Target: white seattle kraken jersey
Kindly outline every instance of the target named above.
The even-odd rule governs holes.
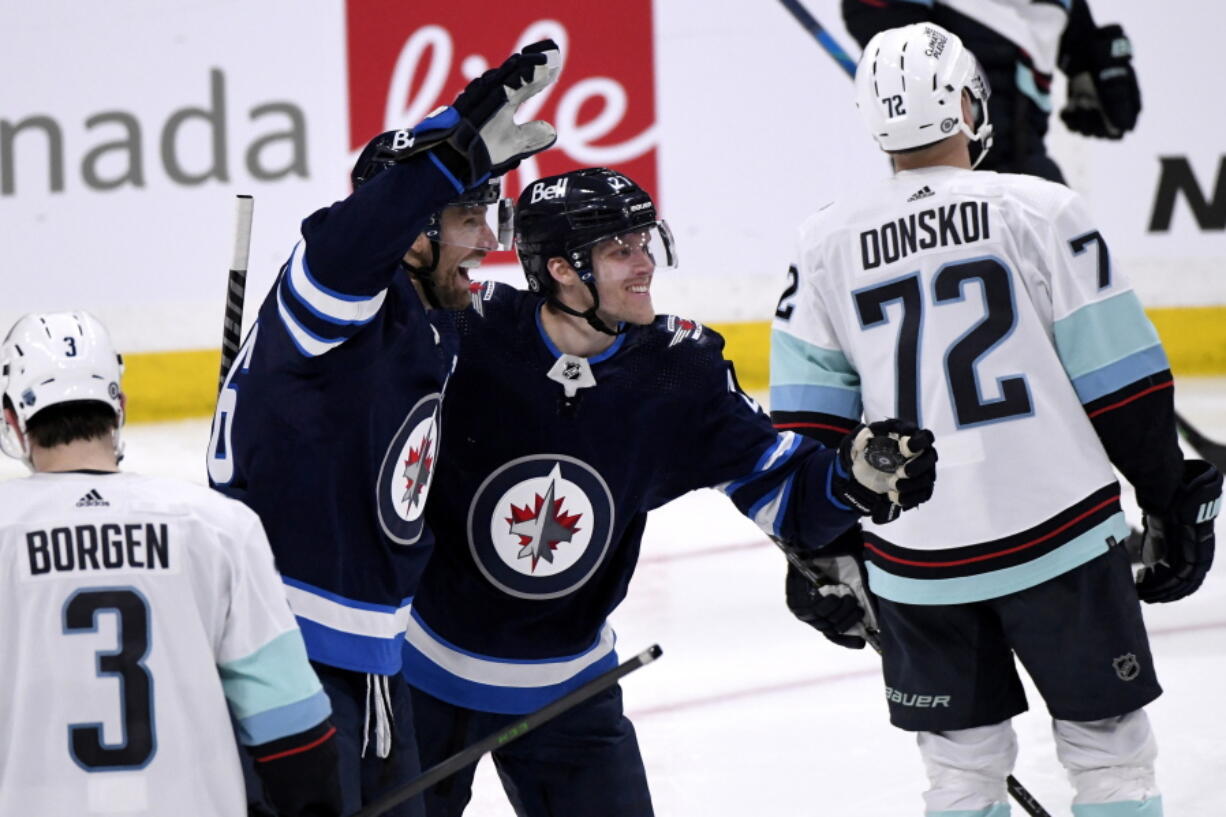
[[[245,814],[246,802],[230,714],[244,743],[259,744],[308,729],[324,720],[331,708],[309,663],[257,516],[243,505],[200,486],[134,475],[77,472],[37,475],[0,484],[0,693],[0,816],[179,815],[230,817]]]
[[[1129,531],[1118,505],[1119,483],[1083,405],[1168,365],[1157,336],[1125,278],[1111,265],[1107,246],[1075,192],[1033,177],[940,167],[904,172],[818,212],[801,227],[798,262],[776,317],[772,342],[772,410],[855,420],[902,416],[934,431],[939,458],[935,497],[888,526],[864,525],[872,590],[885,597],[909,603],[959,603],[998,596],[1043,582],[1105,552],[1111,536],[1121,541]]]

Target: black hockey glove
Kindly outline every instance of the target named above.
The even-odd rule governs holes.
[[[1118,24],[1095,29],[1087,43],[1079,44],[1076,52],[1061,56],[1061,67],[1068,76],[1068,102],[1059,115],[1069,129],[1087,136],[1118,139],[1135,127],[1141,107],[1140,92],[1132,62],[1132,45]]]
[[[1223,484],[1222,474],[1210,464],[1202,460],[1186,460],[1184,464],[1184,479],[1169,510],[1161,515],[1146,513],[1142,553],[1143,566],[1137,573],[1137,591],[1140,598],[1147,603],[1159,603],[1175,601],[1191,594],[1199,588],[1212,564],[1215,546],[1214,521],[1220,509]]]
[[[788,548],[789,564],[785,585],[787,605],[794,616],[813,627],[833,643],[852,649],[863,649],[867,639],[873,640],[874,648],[879,650],[875,609],[865,585],[862,555],[862,534],[859,525],[855,525],[826,548],[808,555],[798,554]],[[828,549],[842,552],[831,554]]]
[[[937,456],[931,432],[904,421],[892,419],[859,426],[844,438],[839,447],[837,463],[831,489],[835,498],[879,524],[891,523],[904,510],[910,509],[931,498],[936,477],[935,467]]]
[[[522,52],[510,56],[502,64],[471,81],[450,107],[440,108],[411,130],[394,131],[382,134],[369,144],[357,161],[353,174],[354,187],[359,186],[388,164],[404,161],[425,151],[430,151],[467,190],[491,176],[499,176],[516,167],[522,160],[551,146],[558,138],[553,126],[541,119],[517,125],[513,118],[520,105],[554,81],[560,69],[559,47],[548,39],[525,47]]]

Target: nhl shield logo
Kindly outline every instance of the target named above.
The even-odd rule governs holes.
[[[1113,659],[1112,665],[1118,677],[1123,681],[1131,681],[1137,678],[1140,673],[1140,666],[1135,654],[1130,653]]]
[[[511,461],[495,471],[479,486],[469,510],[468,525],[469,546],[477,566],[488,581],[509,595],[529,599],[551,599],[570,594],[583,585],[601,564],[610,544],[614,519],[613,499],[605,480],[589,465],[573,457],[557,454],[530,456]]]
[[[434,473],[440,434],[438,413],[441,403],[441,394],[435,393],[420,400],[409,413],[385,453],[376,488],[379,520],[384,533],[399,544],[413,544],[421,538],[424,524],[422,518],[429,489]]]

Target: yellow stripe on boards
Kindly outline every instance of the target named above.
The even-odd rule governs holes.
[[[212,415],[216,400],[220,351],[212,349],[165,352],[124,354],[125,367],[122,386],[127,396],[127,422],[154,422]]]
[[[162,421],[210,415],[214,409],[220,353],[216,349],[132,354],[125,355],[124,389],[128,396],[128,422]],[[1226,306],[1148,309],[1147,313],[1157,328],[1176,376],[1226,375]],[[769,356],[770,322],[710,323],[726,340],[725,354],[734,364],[739,383],[746,391],[759,392],[769,388]]]

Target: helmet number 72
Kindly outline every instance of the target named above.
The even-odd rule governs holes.
[[[888,116],[892,118],[906,114],[902,95],[896,94],[891,96],[882,98],[881,102],[886,107]]]

